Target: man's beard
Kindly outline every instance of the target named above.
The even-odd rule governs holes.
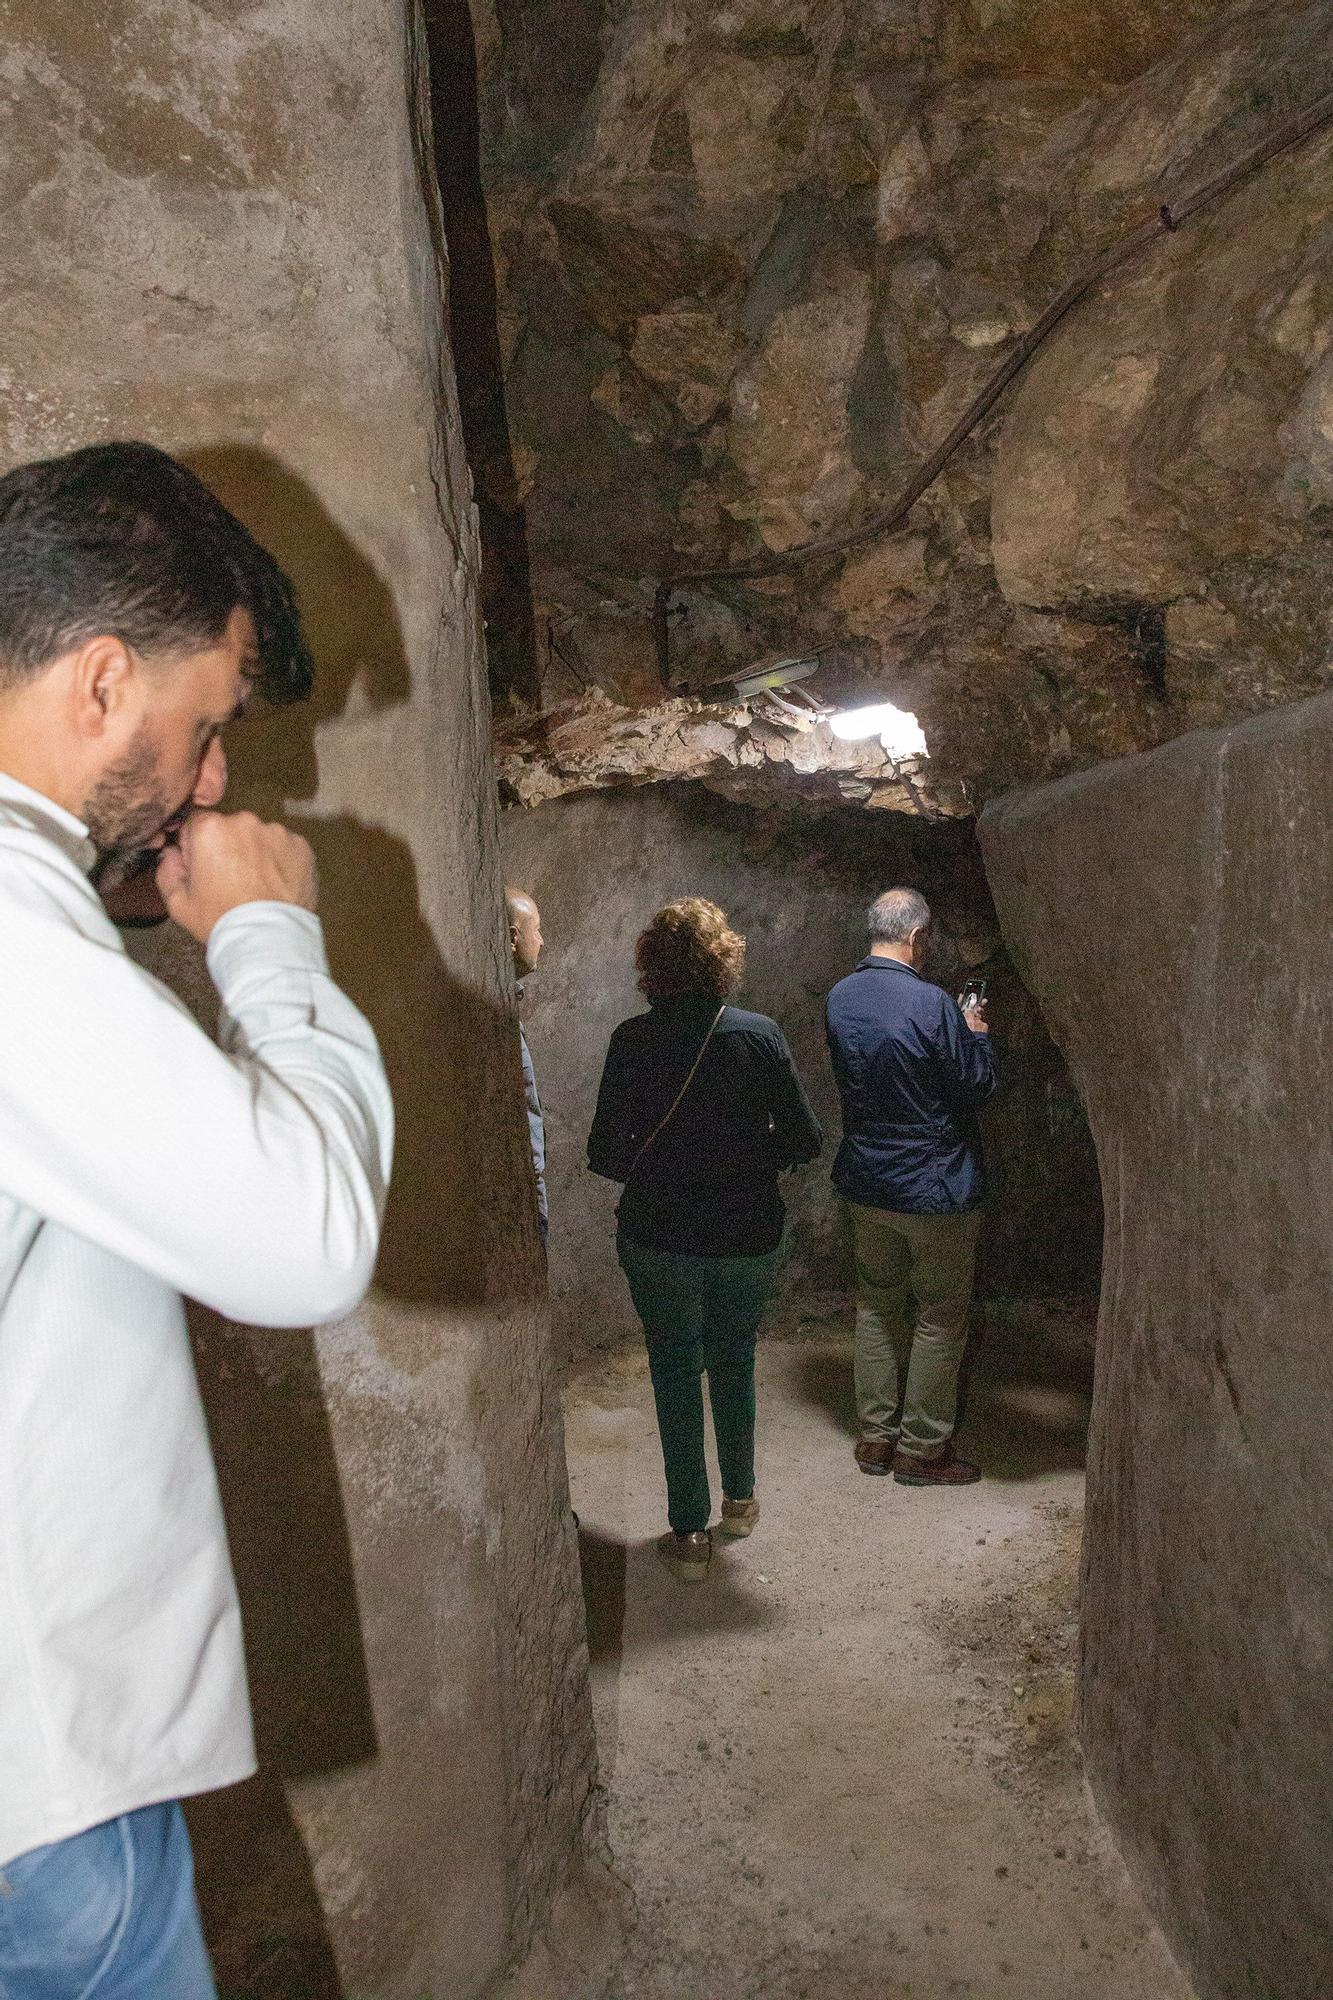
[[[155,750],[146,726],[142,723],[123,759],[103,774],[84,804],[82,816],[98,852],[95,876],[100,888],[114,887],[156,865],[160,850],[149,845],[156,835],[183,819],[187,804],[173,803],[164,796],[158,779]]]

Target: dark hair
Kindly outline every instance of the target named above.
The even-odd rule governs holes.
[[[39,671],[63,653],[97,635],[115,636],[146,657],[217,644],[238,605],[250,610],[258,633],[261,692],[279,704],[305,698],[314,674],[291,584],[275,561],[193,472],[146,442],[114,442],[19,466],[0,479],[0,689]]]
[[[640,987],[650,1002],[676,997],[699,996],[722,1002],[739,982],[744,962],[745,938],[731,930],[723,910],[704,898],[684,898],[659,909],[637,941],[636,958]]]

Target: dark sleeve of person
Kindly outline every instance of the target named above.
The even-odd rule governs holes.
[[[623,1182],[627,1178],[645,1134],[637,1130],[631,1092],[633,1078],[621,1033],[618,1029],[611,1038],[602,1075],[595,1114],[588,1142],[588,1165],[594,1173],[616,1182]]]
[[[956,1002],[946,994],[936,1041],[937,1050],[944,1070],[947,1090],[952,1101],[964,1108],[976,1109],[990,1098],[996,1087],[996,1073],[990,1035],[972,1032]]]
[[[784,1036],[776,1027],[768,1046],[770,1066],[770,1111],[773,1121],[773,1144],[776,1157],[785,1168],[816,1159],[822,1147],[822,1132],[808,1100]]]

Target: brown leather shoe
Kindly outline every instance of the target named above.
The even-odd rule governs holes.
[[[717,1532],[727,1539],[746,1538],[752,1533],[760,1518],[760,1503],[753,1497],[743,1500],[732,1500],[724,1497]]]
[[[946,1447],[945,1453],[929,1460],[898,1450],[893,1461],[893,1474],[896,1483],[912,1486],[954,1486],[974,1484],[982,1478],[981,1468],[955,1457],[951,1447]]]
[[[874,1476],[887,1476],[894,1467],[896,1445],[890,1440],[862,1439],[855,1445],[854,1456],[857,1466],[863,1473]]]
[[[657,1539],[656,1550],[658,1557],[671,1572],[678,1582],[687,1584],[700,1583],[705,1580],[710,1566],[712,1551],[711,1534],[707,1530],[686,1534],[679,1534],[669,1531]]]

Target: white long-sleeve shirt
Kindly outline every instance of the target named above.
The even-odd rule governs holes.
[[[219,1047],[168,990],[132,962],[86,875],[94,854],[81,823],[50,801],[0,774],[0,1862],[129,1810],[231,1783],[255,1769],[239,1612],[181,1293],[243,1323],[302,1327],[348,1312],[370,1283],[390,1162],[392,1105],[372,1030],[329,978],[318,918],[286,904],[252,903],[228,913],[211,933],[206,960],[223,1005]]]

